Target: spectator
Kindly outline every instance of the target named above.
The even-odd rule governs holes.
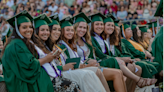
[[[132,17],[135,12],[136,14],[136,10],[131,4],[128,11],[128,13],[132,14]]]
[[[153,1],[151,10],[154,16],[155,13],[157,8],[157,4],[158,3],[154,2]]]
[[[139,6],[143,6],[144,2],[143,0],[139,1],[138,4]]]
[[[14,0],[7,0],[9,1],[5,4],[9,7],[12,7],[14,4]]]
[[[93,8],[91,10],[92,14],[98,13],[99,11],[98,12],[98,7],[96,3],[94,3]]]
[[[64,3],[69,7],[73,5],[73,2],[76,0],[64,0]]]
[[[123,7],[121,6],[125,7],[127,6],[123,4],[125,3],[122,1],[120,1],[120,3],[118,7],[119,8]]]
[[[124,5],[128,6],[129,4],[129,0],[124,0]]]
[[[89,5],[87,5],[83,10],[85,11],[83,12],[87,12],[91,11],[91,9]]]
[[[115,0],[116,5],[118,6],[120,4],[120,0]]]
[[[64,0],[55,0],[56,4],[59,5],[62,3],[64,3]]]
[[[2,38],[4,38],[7,34],[8,30],[9,32],[10,26],[6,20],[3,20],[1,27],[0,28],[2,29],[0,29],[2,33]]]
[[[100,11],[103,15],[104,14],[106,9],[107,9],[107,6],[103,0],[102,0],[100,4]]]
[[[77,4],[81,6],[84,1],[85,0],[77,0]]]
[[[73,16],[69,13],[68,9],[67,9],[62,19],[66,18],[67,17],[71,17]]]
[[[44,7],[44,9],[48,9],[48,8],[50,5],[51,4],[50,1],[47,1],[47,3]]]
[[[75,12],[73,16],[75,16],[79,14],[79,11],[77,10],[75,10]]]
[[[55,3],[54,1],[53,3],[50,3],[52,4],[48,7],[48,11],[49,9],[52,13],[53,15],[55,13],[58,8],[58,7]]]
[[[105,0],[105,2],[108,6],[112,5],[113,1],[114,0]]]
[[[149,13],[149,18],[153,18],[154,16],[153,12],[151,10]]]
[[[14,12],[13,9],[9,8],[8,9],[9,12],[8,13],[9,18],[12,18],[10,17],[14,16]]]
[[[44,8],[45,4],[42,0],[38,0],[35,2],[37,7],[35,8],[38,10],[42,10]]]
[[[117,12],[117,18],[121,20],[125,20],[126,19],[128,12],[127,14],[127,10],[126,12],[123,6],[122,6],[120,10],[120,11]]]
[[[65,10],[68,9],[65,5],[64,7],[64,3],[60,3],[59,11],[63,13],[64,14],[65,14]]]
[[[28,1],[29,0],[20,0],[16,3],[18,4],[22,3],[22,4],[26,5]]]
[[[59,8],[58,8],[55,14],[55,15],[58,14],[59,20],[63,20],[62,19],[64,15],[63,12],[61,12]]]
[[[136,11],[140,19],[143,15],[143,9],[140,7],[142,6],[138,6]]]
[[[117,13],[117,7],[116,2],[113,2],[111,6],[113,12]]]
[[[135,0],[131,0],[131,1],[130,5],[134,7],[132,8],[135,8],[136,9],[138,5],[138,2]]]
[[[15,1],[14,4],[11,8],[13,11],[17,11],[16,10],[17,5]]]
[[[7,20],[9,17],[9,13],[8,15],[9,11],[8,10],[4,12],[6,13],[3,14],[3,17]]]
[[[94,3],[95,3],[97,2],[93,0],[89,0],[87,4],[90,5],[91,9],[92,8]]]
[[[74,12],[75,14],[74,6],[71,6],[69,10],[69,12],[73,17]]]
[[[147,19],[150,15],[149,14],[149,10],[148,9],[144,9],[143,16],[143,18]]]
[[[42,0],[45,4],[46,5],[47,4],[47,0]]]

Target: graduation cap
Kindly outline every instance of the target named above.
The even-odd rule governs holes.
[[[132,24],[131,27],[132,31],[133,30],[138,26],[136,24]]]
[[[138,26],[142,33],[143,32],[147,32],[147,28],[148,29],[146,25],[142,25]]]
[[[20,33],[18,28],[18,24],[19,25],[22,23],[28,22],[32,22],[33,18],[25,9],[23,12],[22,10],[22,12],[7,20],[10,25],[14,28],[15,28],[18,35],[20,37],[23,39],[24,38]]]
[[[125,34],[125,30],[130,27],[129,24],[125,23],[121,25],[120,28],[122,32],[123,37],[125,38],[126,37]]]
[[[90,23],[92,21],[82,12],[72,18],[73,21],[74,19],[73,23],[74,21],[74,24],[78,22],[83,22]]]
[[[119,26],[118,24],[120,20],[116,19],[117,20],[114,20],[115,27],[116,26],[120,27]]]
[[[37,28],[43,25],[47,25],[53,22],[52,21],[49,17],[48,18],[46,14],[43,14],[39,15],[39,16],[34,18],[34,27]]]
[[[72,26],[73,22],[71,17],[67,17],[63,19],[60,21],[61,28],[63,28],[67,26]]]
[[[152,28],[157,27],[157,21],[153,22],[147,23],[149,26],[149,28]]]
[[[52,21],[53,22],[49,24],[49,26],[56,25],[61,25],[59,23],[59,19],[58,14],[54,15],[53,15],[49,17]]]
[[[158,16],[163,17],[163,0],[160,0],[160,4],[159,4],[154,16]]]
[[[92,22],[98,21],[102,21],[103,23],[103,19],[107,18],[106,17],[100,13],[95,13],[97,14],[94,14],[88,17],[91,18]]]
[[[114,22],[115,18],[116,19],[112,14],[108,14],[104,16],[107,18],[104,19],[104,23],[109,22]]]

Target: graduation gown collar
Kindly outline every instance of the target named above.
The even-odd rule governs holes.
[[[101,36],[97,35],[99,34],[93,33],[95,34],[94,38],[99,44],[101,48],[103,53],[106,53],[107,52],[105,48],[105,43]]]
[[[42,65],[42,66],[48,74],[50,76],[54,78],[59,77],[57,76],[61,76],[61,71],[57,69],[56,64],[55,66],[54,60],[49,63],[46,63]],[[44,58],[47,54],[44,53],[40,48],[35,45],[35,49],[36,49],[39,55],[39,58]]]
[[[60,40],[59,43],[65,45],[67,49],[70,56],[70,58],[75,58],[79,57],[77,53],[78,52],[73,51],[63,40]]]

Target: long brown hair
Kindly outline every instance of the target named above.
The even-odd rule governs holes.
[[[49,44],[49,37],[45,42],[44,44],[43,41],[39,38],[38,33],[39,35],[39,28],[41,27],[39,27],[35,29],[35,33],[34,38],[36,39],[33,39],[33,41],[37,47],[38,46],[41,50],[42,49],[44,53],[49,53],[50,52],[46,47],[45,45]]]
[[[87,31],[85,35],[84,36],[85,39],[88,44],[92,46],[91,38],[89,30],[89,25],[87,23]],[[75,32],[78,26],[79,26],[80,22],[76,23],[74,25]],[[76,37],[77,39],[77,34]]]
[[[146,50],[147,47],[144,43],[144,38],[143,40],[144,34],[146,32],[141,32],[141,41],[139,42]]]
[[[114,26],[114,30],[112,34],[109,36],[109,40],[111,45],[118,45],[119,41],[118,34],[116,30],[116,26]],[[106,35],[104,31],[103,30],[102,37],[105,41],[107,36],[108,35]],[[106,23],[105,22],[105,24],[106,24]]]
[[[74,29],[74,35],[72,39],[67,41],[67,40],[64,36],[65,31],[65,27],[61,29],[61,41],[62,39],[65,43],[66,41],[66,43],[72,50],[77,51],[77,49],[75,41],[76,37],[76,33]]]
[[[142,38],[141,40],[142,35],[140,38],[137,34],[137,28],[135,28],[132,30],[133,34],[133,39],[137,42],[139,43],[142,42]]]
[[[94,31],[94,24],[96,22],[93,22],[92,24],[91,22],[91,27],[90,34],[91,36],[95,36]]]
[[[52,52],[54,44],[57,44],[60,40],[61,35],[59,38],[56,42],[53,42],[51,35],[51,33],[53,28],[53,24],[52,26],[49,26],[50,33],[50,37],[48,39],[48,43],[46,43],[46,44]]]
[[[34,46],[30,41],[30,40],[26,38],[22,39],[20,38],[16,32],[16,30],[14,27],[12,34],[11,35],[7,40],[2,51],[1,58],[3,55],[6,47],[12,40],[17,39],[21,39],[26,45],[29,50],[34,56],[36,59],[38,57],[37,52]],[[34,37],[34,30],[31,38],[31,40],[32,40],[36,39]],[[21,24],[17,26],[19,27],[17,28],[19,28]],[[33,26],[32,28],[34,29]]]

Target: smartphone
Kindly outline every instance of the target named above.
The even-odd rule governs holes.
[[[52,54],[55,55],[59,50],[58,49]]]
[[[85,64],[92,58],[88,58],[88,59],[84,61],[84,65]]]
[[[62,50],[61,53],[65,52],[67,49],[68,48],[66,48]]]

